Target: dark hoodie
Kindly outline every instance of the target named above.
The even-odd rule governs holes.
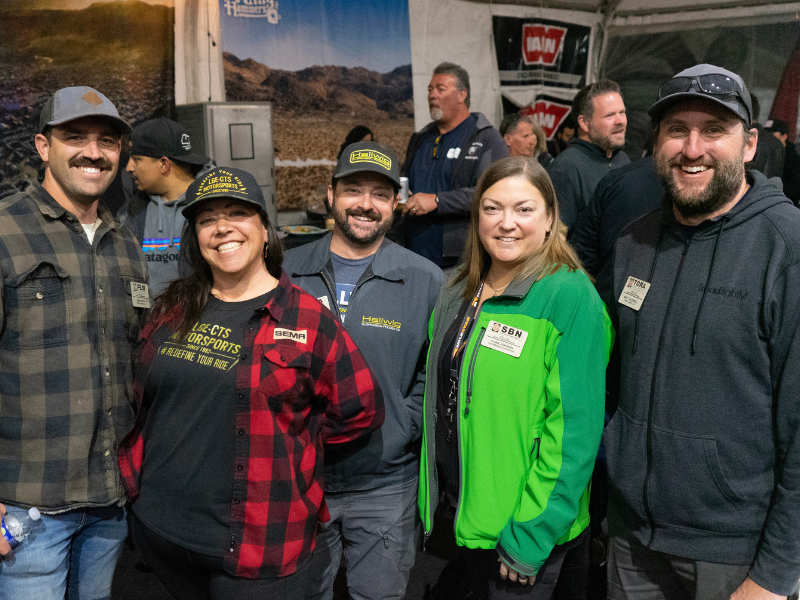
[[[781,182],[752,171],[747,177],[752,189],[725,216],[702,223],[689,241],[678,228],[669,202],[625,228],[615,247],[613,304],[608,307],[617,328],[622,360],[620,406],[605,433],[610,483],[609,527],[612,535],[632,535],[653,550],[697,560],[751,566],[750,578],[770,591],[784,596],[793,592],[800,577],[800,336],[800,213],[781,192]],[[638,313],[617,301],[630,275],[652,284]]]

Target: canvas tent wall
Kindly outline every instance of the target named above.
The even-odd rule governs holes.
[[[710,61],[740,73],[748,85],[763,97],[761,122],[765,121],[783,73],[792,56],[800,34],[800,2],[685,0],[521,0],[512,5],[485,0],[410,0],[415,112],[418,128],[427,122],[426,90],[433,67],[444,59],[457,62],[470,71],[474,109],[483,112],[497,125],[502,117],[502,97],[511,97],[521,107],[536,96],[538,90],[510,90],[501,84],[492,35],[492,18],[497,15],[515,14],[533,19],[547,19],[592,24],[591,56],[586,75],[588,82],[605,75],[620,82],[631,114],[628,152],[636,156],[645,145],[650,126],[645,111],[655,97],[659,85],[677,71],[696,63]],[[796,122],[797,94],[784,108],[780,118]],[[562,95],[571,97],[574,92],[565,91]]]
[[[428,122],[427,89],[433,68],[445,59],[462,65],[469,71],[472,85],[472,110],[483,112],[497,125],[503,116],[503,97],[522,107],[539,93],[537,86],[510,88],[501,85],[493,34],[493,16],[515,16],[580,24],[591,29],[585,81],[593,81],[603,74],[620,81],[631,113],[629,152],[636,154],[644,144],[649,126],[643,111],[653,100],[659,84],[678,70],[694,62],[714,60],[741,73],[748,85],[762,96],[762,122],[766,117],[787,64],[796,66],[797,60],[790,60],[800,34],[800,3],[757,0],[520,0],[507,4],[486,0],[409,0],[415,121],[417,130]],[[176,0],[176,100],[178,104],[224,99],[219,22],[219,0]],[[793,101],[785,102],[781,113],[783,120],[796,121],[797,97]],[[575,90],[562,90],[553,94],[570,99]],[[787,88],[800,85],[789,80]]]

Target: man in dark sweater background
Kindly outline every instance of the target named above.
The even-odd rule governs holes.
[[[588,203],[599,181],[611,170],[630,163],[628,156],[622,151],[627,125],[626,111],[619,87],[615,82],[603,79],[581,89],[574,98],[572,113],[578,125],[577,136],[563,152],[558,155],[548,169],[555,189],[560,211],[560,221],[570,229],[574,227],[579,213]]]

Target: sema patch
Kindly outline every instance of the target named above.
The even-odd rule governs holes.
[[[490,321],[482,340],[481,345],[501,352],[517,358],[520,356],[528,335],[528,332],[494,321]]]
[[[307,344],[307,330],[299,330],[295,331],[281,328],[276,328],[274,331],[274,340],[285,339],[296,341],[298,343]]]

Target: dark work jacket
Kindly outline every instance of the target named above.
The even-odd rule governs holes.
[[[444,279],[442,271],[430,261],[385,239],[351,294],[344,326],[363,355],[378,381],[384,397],[385,419],[382,428],[363,440],[352,443],[325,447],[325,492],[335,492],[367,490],[418,478],[425,360],[427,352],[428,323]],[[294,283],[315,297],[338,315],[333,270],[330,261],[330,235],[288,251],[282,266]]]
[[[750,566],[749,577],[773,593],[785,596],[796,590],[800,574],[800,325],[800,213],[782,193],[778,178],[767,180],[759,171],[746,175],[752,189],[726,215],[702,223],[688,241],[678,227],[669,202],[625,228],[615,246],[613,304],[608,308],[615,322],[622,363],[619,407],[605,431],[609,481],[609,534],[632,536],[653,550],[694,560]],[[639,312],[616,301],[631,276],[651,283]]]
[[[601,179],[613,169],[623,166],[631,162],[628,156],[620,150],[615,151],[610,159],[606,156],[606,151],[592,143],[574,137],[569,146],[555,158],[548,170],[554,186],[559,207],[559,218],[570,230],[575,224],[579,213],[588,203]]]
[[[470,113],[477,117],[474,128],[465,136],[450,185],[450,191],[438,192],[439,204],[434,214],[444,227],[443,257],[460,257],[464,249],[468,228],[469,216],[474,194],[474,189],[480,176],[492,162],[508,156],[508,148],[503,138],[483,114],[477,113]],[[405,161],[401,169],[401,175],[408,177],[416,154],[426,135],[430,130],[437,126],[436,122],[432,122],[418,132],[412,135],[407,148]]]
[[[758,133],[758,140],[756,152],[752,161],[746,164],[748,167],[759,171],[768,178],[777,177],[782,177],[784,170],[784,157],[785,151],[783,145],[771,132],[765,131],[760,123],[753,123],[752,127],[757,129]]]
[[[588,205],[578,216],[577,222],[569,234],[569,241],[579,255],[584,267],[595,279],[595,286],[601,298],[608,305],[612,299],[613,273],[612,267],[614,244],[625,226],[642,216],[660,207],[664,192],[662,185],[655,171],[651,156],[611,171],[600,181]]]
[[[783,177],[783,187],[785,195],[797,205],[800,203],[800,155],[793,143],[787,142],[785,150],[785,155]]]

